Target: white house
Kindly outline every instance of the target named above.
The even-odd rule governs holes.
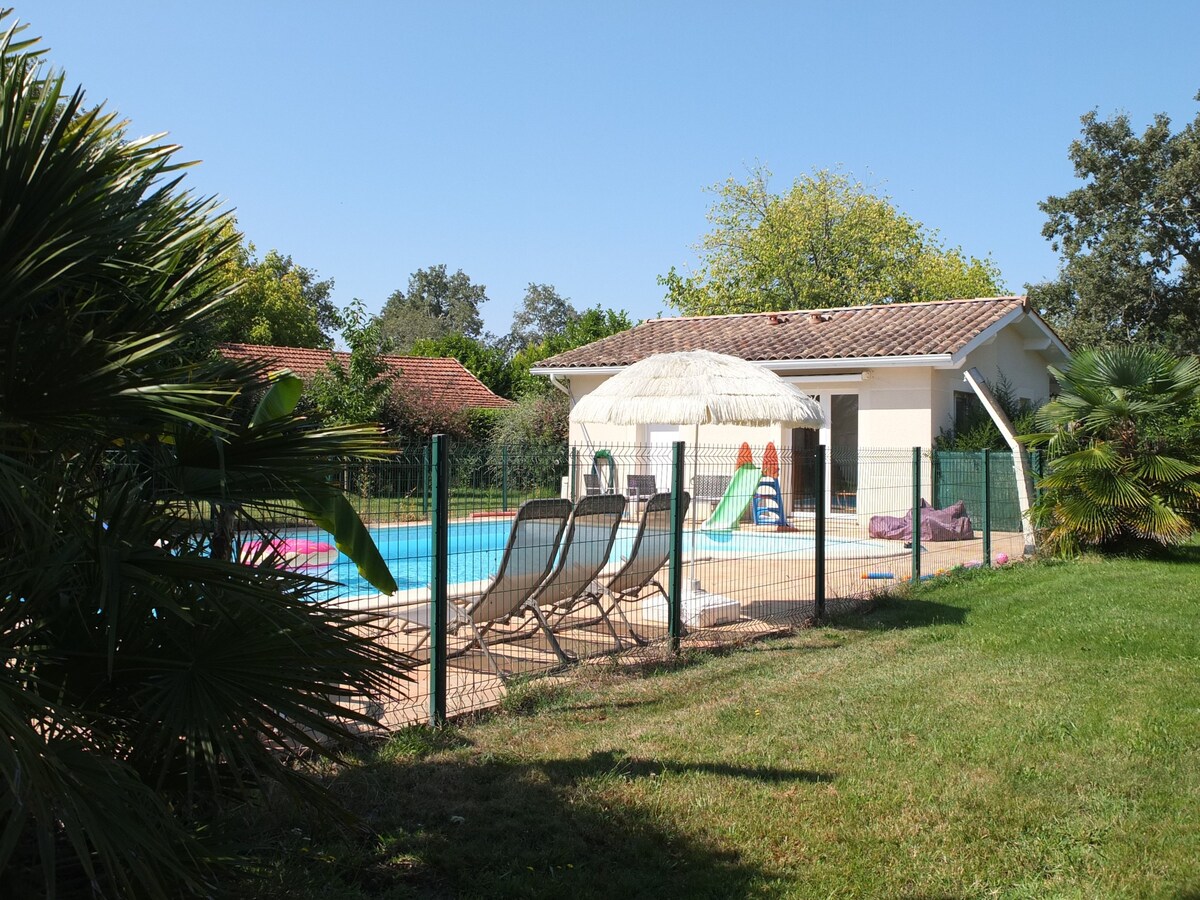
[[[799,311],[648,320],[630,330],[546,359],[532,369],[569,394],[574,403],[624,367],[655,353],[701,349],[737,356],[763,365],[820,401],[828,424],[818,433],[806,428],[709,426],[699,429],[699,446],[738,446],[744,441],[759,449],[771,441],[787,456],[824,444],[831,455],[825,502],[830,512],[866,514],[908,506],[882,483],[898,480],[868,463],[889,454],[901,459],[915,446],[931,448],[940,431],[954,426],[955,417],[976,400],[964,373],[976,369],[992,385],[1002,378],[1021,402],[1036,406],[1050,396],[1052,383],[1046,366],[1065,363],[1069,350],[1024,297],[1013,296],[925,303],[880,305]],[[611,447],[663,444],[693,438],[692,428],[670,426],[601,426],[570,422],[570,443],[586,452]],[[780,479],[791,506],[799,508],[814,499],[806,490],[804,473],[798,465]]]

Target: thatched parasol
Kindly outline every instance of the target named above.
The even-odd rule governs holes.
[[[826,423],[818,403],[768,369],[739,358],[701,350],[656,354],[630,365],[577,402],[569,415],[572,421],[624,425],[694,425],[692,473],[695,474],[699,426],[703,424],[762,426],[779,423],[784,426],[818,428]],[[692,574],[695,566],[695,507],[693,503]],[[699,590],[693,579],[692,590]]]
[[[791,427],[821,427],[825,420],[817,402],[766,368],[736,357],[700,350],[652,355],[625,368],[579,401],[570,414],[574,421],[627,425],[636,424],[721,424],[761,426],[777,423]]]

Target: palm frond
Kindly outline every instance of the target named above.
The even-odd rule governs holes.
[[[234,235],[213,201],[184,191],[175,147],[157,136],[129,140],[117,115],[87,104],[12,26],[0,39],[0,393],[0,728],[0,871],[52,896],[64,871],[82,878],[95,894],[164,896],[179,889],[201,891],[212,858],[194,836],[194,824],[213,806],[269,781],[319,801],[317,786],[289,766],[285,752],[303,747],[328,756],[369,717],[351,698],[394,689],[411,662],[388,652],[369,626],[317,600],[322,582],[269,566],[233,562],[231,523],[239,510],[307,505],[382,588],[395,588],[369,536],[332,481],[344,457],[381,458],[391,453],[376,428],[322,426],[295,414],[295,381],[279,380],[252,413],[247,398],[262,385],[243,367],[207,357],[201,343],[231,290],[220,274]]]

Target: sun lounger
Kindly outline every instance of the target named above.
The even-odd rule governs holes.
[[[598,602],[604,590],[597,579],[607,563],[626,505],[625,498],[619,494],[583,497],[577,504],[565,531],[557,564],[526,603],[531,612],[555,616],[559,623],[576,608]],[[551,635],[551,646],[563,662],[573,661]]]
[[[628,558],[603,584],[608,601],[607,609],[602,601],[596,603],[601,615],[616,636],[609,616],[615,612],[628,632],[638,644],[645,644],[645,639],[637,633],[621,609],[623,603],[640,600],[647,589],[658,591],[666,601],[666,590],[656,577],[669,558],[672,538],[671,519],[671,493],[656,493],[648,500]],[[690,502],[690,494],[683,492],[680,504],[680,515],[685,518]]]
[[[501,677],[507,675],[497,663],[484,636],[494,625],[528,613],[533,615],[553,646],[557,644],[541,611],[526,603],[551,570],[573,505],[567,499],[538,499],[525,502],[517,512],[495,576],[477,594],[451,595],[447,613],[447,631],[453,634],[465,626],[473,635],[466,645],[450,651],[448,656],[460,656],[477,647],[483,651],[492,670]],[[427,631],[414,649],[419,649],[428,639],[430,607],[426,604],[382,606],[372,611],[395,618],[403,631]]]

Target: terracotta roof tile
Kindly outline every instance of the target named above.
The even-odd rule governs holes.
[[[395,356],[384,356],[383,360],[398,373],[397,391],[448,406],[452,409],[473,408],[502,408],[511,405],[510,401],[493,393],[456,359]],[[348,364],[349,352],[229,343],[218,345],[223,356],[236,361],[261,360],[272,366],[287,368],[306,381],[325,369],[328,362],[336,355],[343,365]]]
[[[1025,298],[1016,296],[922,303],[877,305],[798,311],[647,320],[632,329],[540,361],[535,369],[624,366],[656,353],[703,349],[752,360],[828,360],[953,354],[1006,315],[1025,306]]]

